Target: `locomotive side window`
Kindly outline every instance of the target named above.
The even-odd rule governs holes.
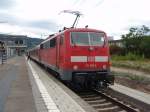
[[[54,38],[50,40],[50,47],[55,47],[56,45],[56,38]]]

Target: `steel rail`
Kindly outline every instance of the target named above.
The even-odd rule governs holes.
[[[124,103],[120,101],[115,98],[111,97],[112,96],[105,94],[107,93],[101,92],[100,91],[93,89],[95,90],[91,90],[93,91],[105,98],[110,101],[121,107],[123,109],[130,112],[141,112],[137,109],[133,108],[129,105],[125,104]]]

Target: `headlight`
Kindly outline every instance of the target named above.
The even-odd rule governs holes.
[[[78,68],[77,64],[76,66],[75,64],[73,67],[74,70],[77,70]]]
[[[108,66],[104,65],[101,67],[105,70],[108,68],[106,67]]]

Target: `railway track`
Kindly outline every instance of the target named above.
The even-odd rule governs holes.
[[[140,112],[140,110],[135,108],[135,107],[130,106],[132,105],[125,104],[124,102],[117,100],[119,99],[114,98],[109,95],[108,96],[105,92],[101,92],[96,90],[92,90],[90,91],[86,91],[78,92],[77,94],[85,101],[95,109],[98,111],[96,112]]]

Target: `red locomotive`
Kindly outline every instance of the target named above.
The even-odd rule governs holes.
[[[102,87],[110,85],[108,84],[113,84],[114,80],[114,76],[110,74],[110,57],[109,52],[108,39],[105,32],[98,30],[86,28],[70,28],[58,33],[58,34],[48,37],[48,38],[35,48],[29,51],[30,55],[30,57],[38,62],[51,69],[55,71],[59,74],[60,79],[67,82],[71,82],[85,87],[93,86],[91,87]]]

